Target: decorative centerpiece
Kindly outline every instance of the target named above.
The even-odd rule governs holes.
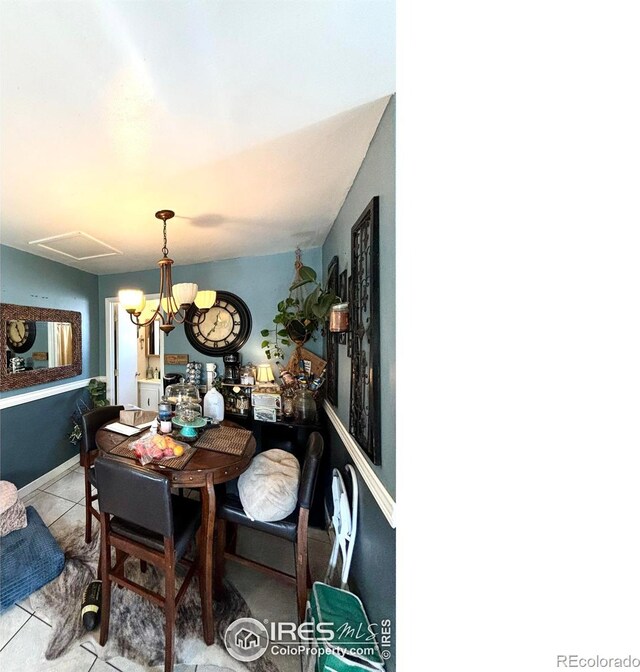
[[[175,416],[172,421],[174,425],[180,427],[180,437],[188,441],[197,439],[198,434],[198,429],[206,426],[207,422],[202,416],[200,404],[191,400],[185,399],[177,404]]]

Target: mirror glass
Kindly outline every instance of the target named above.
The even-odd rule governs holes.
[[[6,321],[6,358],[7,372],[11,374],[27,371],[73,365],[73,328],[71,322],[35,321],[16,319]]]
[[[0,343],[4,344],[5,352],[0,358],[0,391],[14,390],[82,375],[82,314],[77,311],[0,303]]]

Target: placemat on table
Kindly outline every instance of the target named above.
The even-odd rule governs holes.
[[[159,459],[153,459],[151,463],[172,469],[179,470],[184,468],[196,451],[194,447],[186,446],[183,455],[179,457]],[[136,460],[139,461],[134,452],[130,447],[130,442],[124,442],[117,445],[108,452],[112,454]]]
[[[195,447],[239,456],[243,454],[246,447],[252,435],[250,430],[225,426],[222,426],[218,428],[206,430],[194,445]]]

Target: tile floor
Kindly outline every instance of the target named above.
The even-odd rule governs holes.
[[[4,672],[29,672],[33,670],[63,672],[141,672],[146,669],[157,671],[162,667],[146,668],[126,658],[111,659],[107,664],[81,645],[77,645],[62,657],[54,661],[45,661],[44,653],[52,628],[43,615],[32,608],[28,597],[0,615],[0,669]],[[82,467],[75,466],[27,496],[23,501],[36,509],[55,537],[59,537],[64,530],[85,523],[84,490]],[[294,587],[235,563],[227,562],[227,575],[245,598],[255,618],[262,621],[296,621],[296,604]],[[292,572],[294,560],[292,544],[256,531],[241,529],[238,537],[237,548],[240,553],[285,571]],[[309,535],[309,550],[313,580],[323,578],[331,549],[328,535],[322,530],[311,529]],[[299,659],[280,657],[275,661],[281,672],[300,672],[301,666]],[[206,665],[175,665],[174,672],[210,672],[212,668]]]

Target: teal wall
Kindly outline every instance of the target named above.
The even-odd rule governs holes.
[[[80,375],[60,381],[65,383],[98,375],[99,364],[98,337],[97,327],[98,321],[98,276],[0,244],[0,302],[37,307],[78,311],[82,317],[82,371]],[[58,382],[52,382],[13,391],[0,392],[0,398],[61,384]]]
[[[172,273],[174,285],[180,282],[196,282],[201,289],[212,289],[228,291],[242,298],[248,306],[252,316],[252,333],[247,343],[241,350],[243,364],[250,361],[255,364],[267,361],[260,344],[263,339],[260,335],[261,329],[272,327],[277,303],[288,295],[288,290],[294,275],[295,252],[253,257],[246,257],[181,266],[174,266]],[[159,269],[99,276],[100,316],[100,359],[101,375],[106,375],[105,366],[106,337],[104,323],[104,299],[116,296],[119,290],[126,287],[142,289],[146,294],[157,294],[159,290]],[[187,341],[183,326],[179,325],[165,337],[165,353],[176,354],[188,354],[190,362],[215,362],[220,373],[225,369],[221,358],[212,358],[198,352]],[[321,247],[302,251],[302,261],[315,269],[321,274]],[[323,344],[320,336],[316,342],[311,341],[307,347],[318,354],[322,353]],[[164,371],[185,374],[185,366],[167,366]]]
[[[0,246],[0,299],[4,303],[77,311],[82,315],[82,373],[78,376],[60,381],[0,393],[1,399],[98,375],[98,277],[94,275],[5,246]],[[87,393],[80,389],[0,410],[0,479],[11,481],[20,488],[58,466],[78,453],[78,448],[69,442],[67,436],[71,429],[71,416],[78,402]]]
[[[381,422],[381,466],[371,466],[392,496],[396,494],[395,389],[395,118],[395,95],[390,101],[358,173],[322,249],[324,272],[335,254],[339,259],[339,272],[346,268],[350,274],[350,229],[374,196],[379,196],[380,250]],[[371,622],[379,623],[383,619],[392,619],[394,630],[392,641],[392,658],[385,664],[388,672],[395,672],[395,658],[396,533],[386,519],[365,483],[359,478],[359,515],[357,536],[349,581],[350,588],[361,597]],[[350,374],[350,360],[347,356],[346,345],[339,345],[338,396],[337,414],[345,427],[349,427]],[[331,428],[328,434],[329,463],[344,472],[344,466],[353,461],[336,431]]]
[[[325,272],[330,261],[336,254],[339,259],[339,271],[346,269],[350,275],[350,244],[351,228],[374,196],[379,196],[380,302],[380,356],[381,414],[381,466],[372,465],[374,470],[389,492],[395,497],[395,350],[395,175],[395,95],[389,103],[350,191],[322,248],[323,266]],[[347,345],[339,345],[338,415],[345,427],[349,427],[350,369],[351,361],[347,356]]]

